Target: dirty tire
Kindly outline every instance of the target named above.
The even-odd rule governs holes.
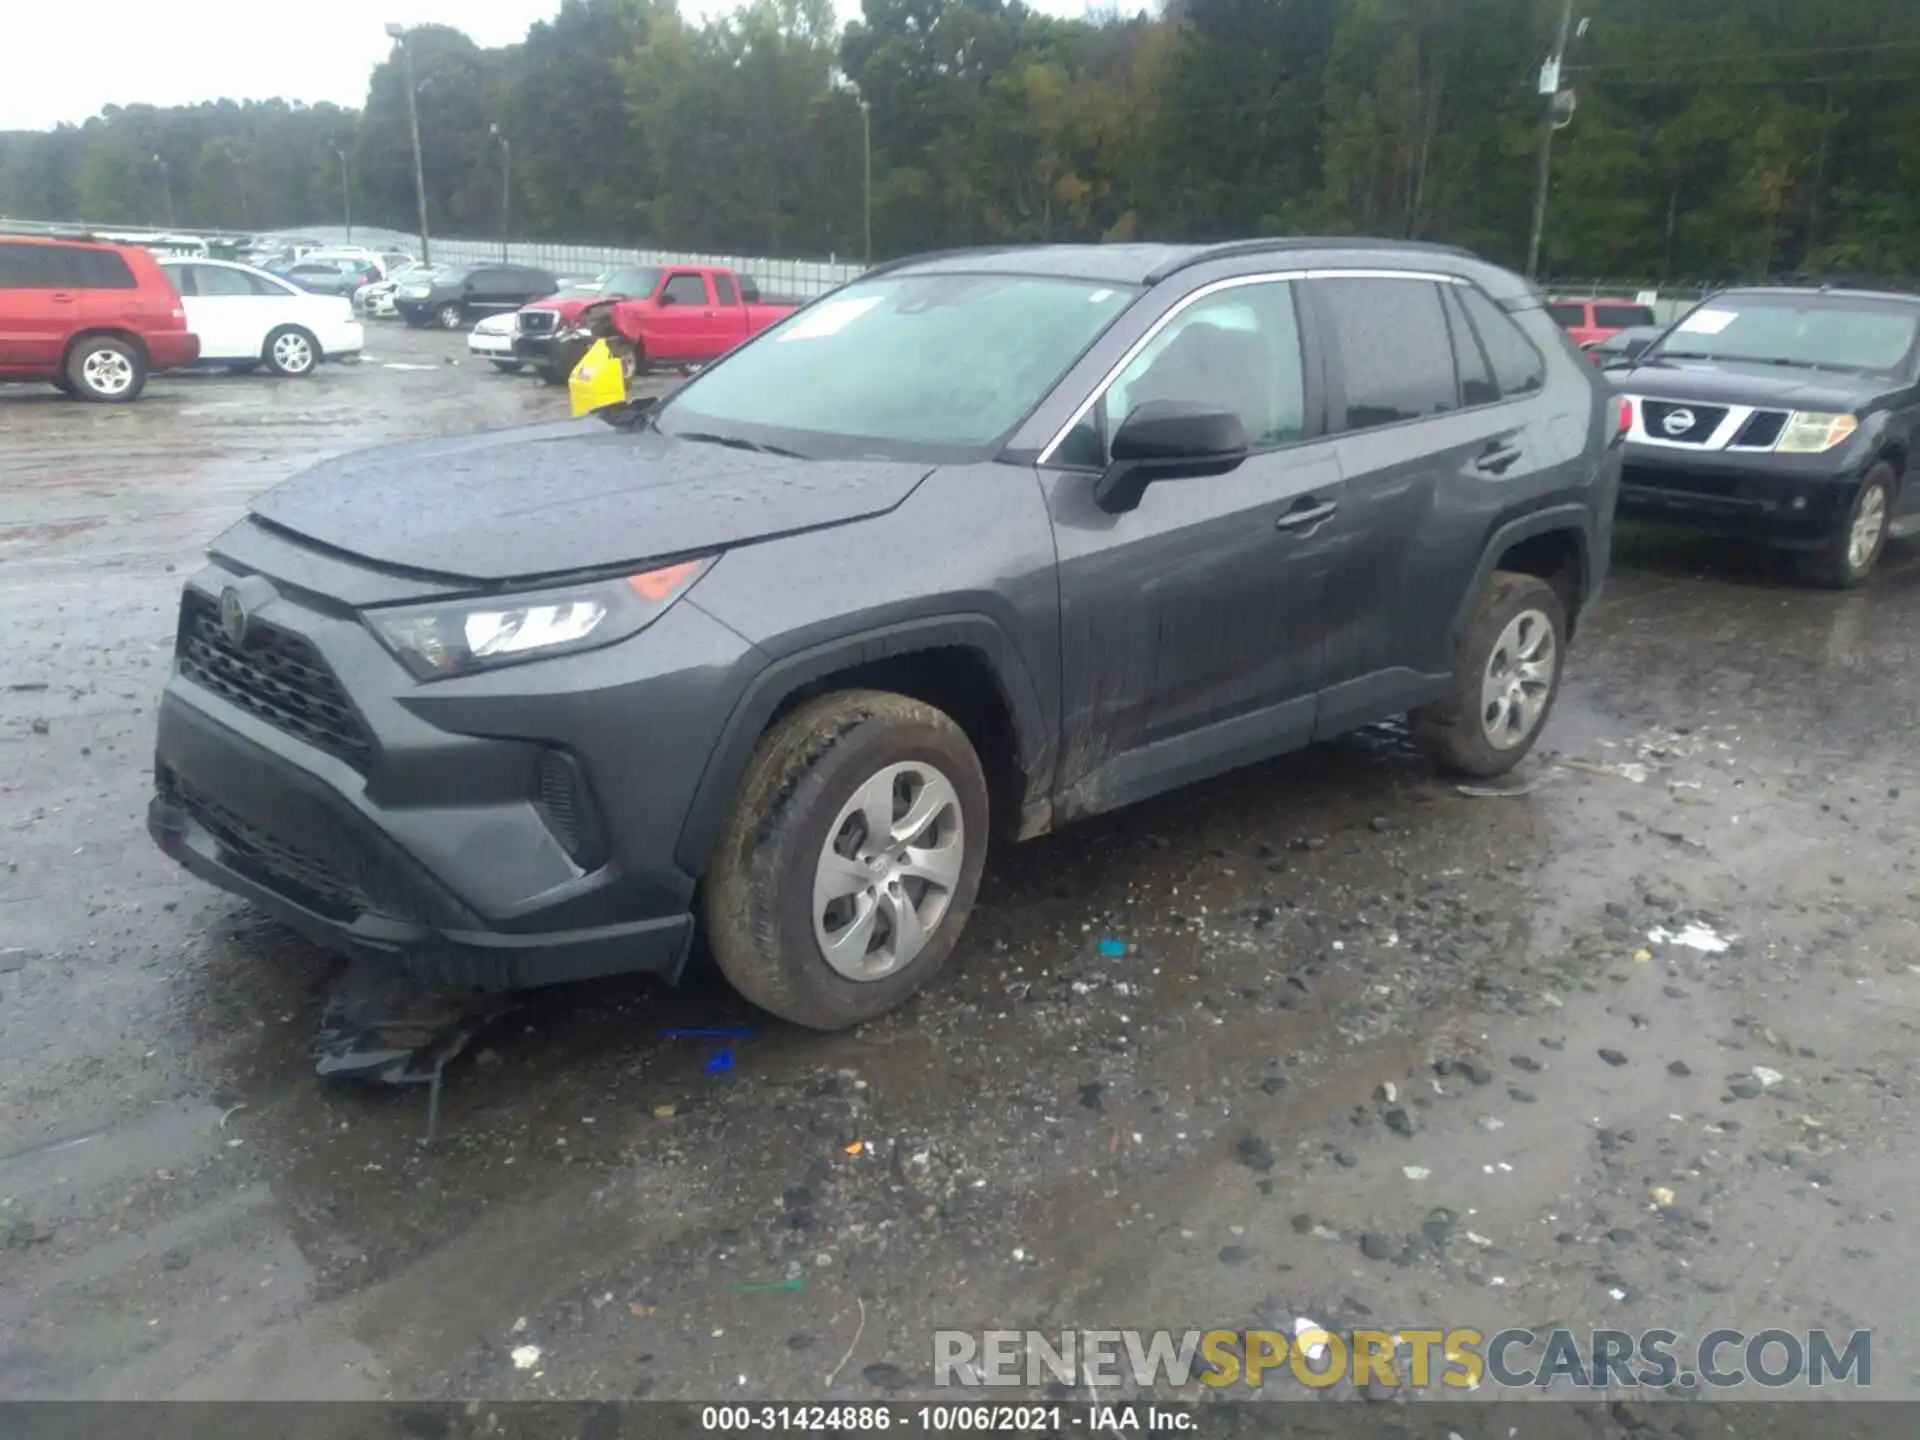
[[[109,336],[97,336],[82,341],[73,348],[66,365],[66,375],[76,398],[97,403],[126,403],[136,399],[143,389],[147,374],[144,356],[128,342]]]
[[[455,330],[464,328],[466,321],[466,310],[464,305],[457,302],[449,302],[440,306],[435,313],[436,320],[440,327],[447,330]]]
[[[1457,646],[1451,692],[1412,716],[1415,739],[1442,767],[1465,776],[1490,779],[1510,772],[1529,754],[1551,717],[1564,669],[1567,627],[1564,608],[1555,589],[1546,581],[1526,574],[1496,571],[1479,606]],[[1543,704],[1525,737],[1503,749],[1492,743],[1483,716],[1483,686],[1495,654],[1511,624],[1528,611],[1544,616],[1551,630],[1552,657],[1551,676]]]
[[[321,351],[317,338],[303,327],[290,325],[278,327],[268,335],[262,351],[262,361],[273,374],[288,378],[303,378],[311,375],[320,367]]]
[[[1883,460],[1869,468],[1849,509],[1838,520],[1824,547],[1803,557],[1804,574],[1812,583],[1825,588],[1849,589],[1863,582],[1875,569],[1885,548],[1896,492],[1896,477],[1892,466]],[[1877,533],[1858,551],[1853,545],[1856,527],[1869,515],[1877,515]]]
[[[541,366],[538,371],[539,378],[546,384],[552,386],[557,386],[567,383],[568,375],[555,366]]]
[[[706,877],[704,916],[708,938],[722,973],[745,998],[783,1019],[817,1030],[847,1029],[891,1010],[930,981],[951,956],[977,892],[987,844],[988,796],[981,764],[966,735],[948,715],[920,701],[887,692],[854,690],[821,697],[798,708],[764,735],[744,775]],[[916,956],[879,980],[852,980],[829,965],[816,938],[813,908],[816,868],[836,819],[863,785],[889,766],[916,762],[936,768],[957,795],[963,835],[962,858],[951,900]]]
[[[494,368],[503,374],[516,375],[520,373],[523,367],[522,362],[495,360],[491,362]]]

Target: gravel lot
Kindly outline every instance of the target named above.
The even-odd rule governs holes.
[[[1506,797],[1462,793],[1381,731],[1153,802],[998,856],[950,978],[900,1015],[830,1038],[757,1022],[704,973],[674,992],[638,979],[533,994],[449,1071],[439,1144],[424,1148],[425,1095],[319,1083],[304,1052],[333,962],[172,867],[145,838],[153,704],[168,661],[179,580],[252,494],[316,459],[387,439],[563,416],[566,394],[467,359],[463,337],[374,326],[368,360],[302,381],[164,376],[131,408],[84,407],[31,387],[0,388],[0,594],[9,631],[0,683],[0,1394],[17,1397],[860,1397],[931,1394],[932,1330],[997,1326],[1474,1325],[1873,1329],[1875,1397],[1915,1391],[1915,1055],[1920,565],[1906,547],[1858,594],[1799,590],[1739,547],[1627,534],[1543,747]],[[712,1042],[662,1038],[662,1026],[746,1023],[731,1075],[706,1073]]]

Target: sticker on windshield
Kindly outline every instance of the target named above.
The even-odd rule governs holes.
[[[837,333],[861,315],[881,303],[883,296],[835,300],[812,308],[774,337],[780,342],[826,337]]]
[[[1102,303],[1111,297],[1114,292],[1110,289],[1100,289],[1091,294],[1088,298],[1088,303],[1093,304]]]
[[[1736,312],[1704,309],[1691,314],[1678,328],[1681,332],[1709,335],[1719,335],[1737,318]]]

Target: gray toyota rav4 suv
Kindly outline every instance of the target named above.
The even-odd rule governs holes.
[[[635,969],[678,974],[699,931],[730,982],[765,1009],[809,1027],[842,1028],[889,1010],[942,969],[974,903],[990,835],[1012,840],[1405,712],[1441,764],[1477,777],[1509,771],[1547,724],[1574,628],[1605,576],[1625,419],[1524,282],[1459,250],[1367,240],[1278,240],[1195,247],[1120,245],[960,251],[886,265],[804,308],[666,397],[560,423],[387,446],[318,465],[259,498],[186,585],[159,722],[151,834],[180,864],[330,945],[433,981],[516,988]]]

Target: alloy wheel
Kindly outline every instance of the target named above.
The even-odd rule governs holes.
[[[966,839],[960,799],[951,781],[930,763],[911,761],[886,766],[856,790],[831,826],[816,865],[812,902],[813,929],[824,959],[838,974],[856,981],[877,981],[913,962],[947,914],[962,872]]]

